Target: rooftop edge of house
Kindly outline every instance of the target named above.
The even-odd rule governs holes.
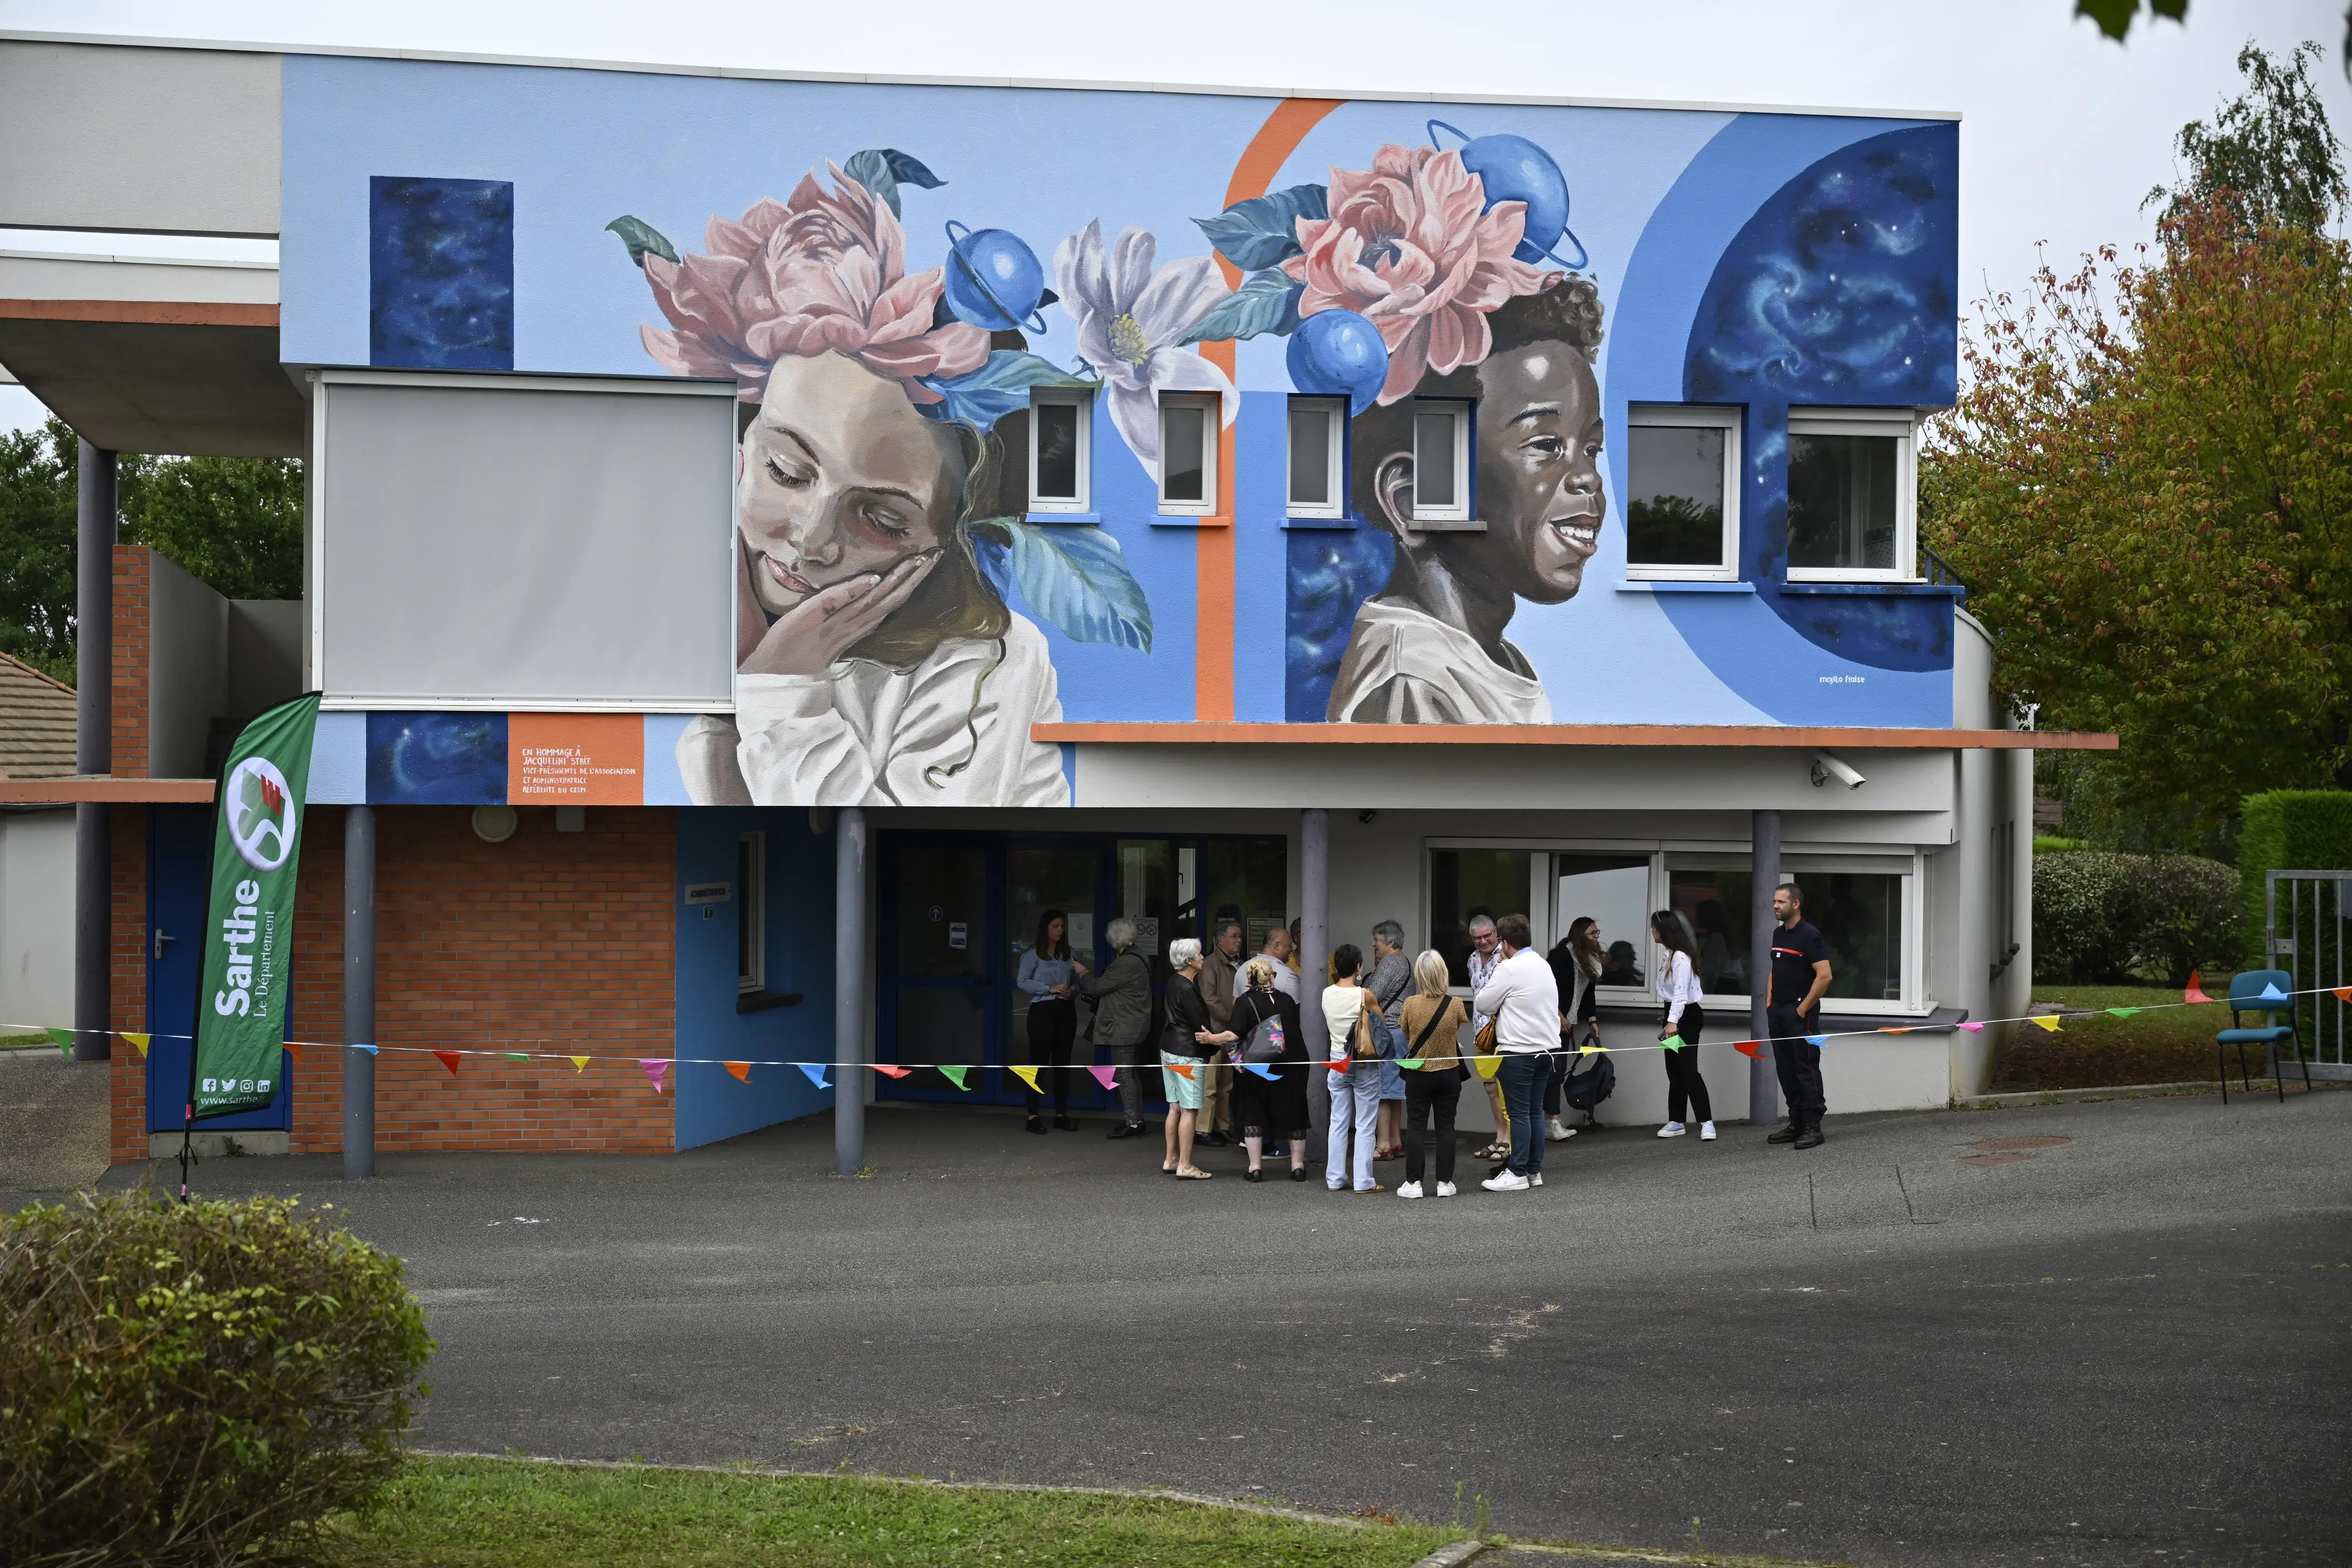
[[[1959,121],[1959,110],[1448,92],[1347,89],[1329,87],[1285,87],[995,77],[801,71],[607,59],[377,47],[0,29],[0,41],[546,68],[754,80],[1159,93],[1277,99],[1294,98],[1370,101],[1700,111]]]

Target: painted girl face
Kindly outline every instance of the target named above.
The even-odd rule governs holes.
[[[739,526],[753,594],[768,614],[780,615],[823,587],[865,574],[885,573],[900,559],[941,546],[948,532],[940,494],[945,479],[944,450],[938,427],[917,413],[898,383],[877,375],[847,358],[831,353],[813,357],[785,356],[772,369],[760,412],[743,437],[738,491]]]
[[[1585,563],[1595,553],[1606,510],[1600,461],[1604,439],[1596,377],[1581,353],[1561,342],[1539,342],[1492,355],[1478,367],[1481,397],[1477,416],[1476,509],[1488,528],[1485,534],[1454,536],[1465,563],[1507,584],[1518,598],[1539,604],[1563,603],[1579,592]]]

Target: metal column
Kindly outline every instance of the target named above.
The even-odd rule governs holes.
[[[1766,1006],[1767,979],[1770,971],[1772,937],[1778,923],[1772,909],[1774,893],[1780,884],[1780,818],[1778,810],[1757,810],[1752,813],[1751,879],[1751,932],[1749,963],[1751,1001],[1749,1035],[1752,1039],[1764,1042],[1769,1035]],[[1780,1100],[1776,1071],[1768,1049],[1765,1057],[1750,1058],[1748,1069],[1748,1119],[1751,1124],[1769,1124],[1780,1120]]]
[[[116,454],[81,441],[79,447],[77,570],[77,707],[76,772],[87,775],[110,773],[111,680],[111,552],[116,537]],[[76,805],[74,1059],[106,1060],[110,1055],[110,807],[87,801]]]
[[[374,1173],[375,1133],[375,914],[376,826],[372,806],[365,804],[346,807],[344,849],[344,1037],[342,1087],[342,1142],[344,1180],[369,1180]]]
[[[866,994],[867,932],[866,821],[860,807],[841,808],[836,817],[835,1013],[835,1085],[836,1168],[838,1174],[853,1175],[865,1165]]]
[[[1310,1060],[1323,1060],[1329,1055],[1328,1031],[1319,999],[1325,987],[1330,947],[1328,927],[1328,815],[1324,809],[1306,809],[1301,813],[1301,896],[1299,953],[1302,1026]],[[1310,1157],[1318,1162],[1324,1159],[1329,1116],[1329,1073],[1310,1070],[1309,1104],[1316,1133],[1310,1143]]]

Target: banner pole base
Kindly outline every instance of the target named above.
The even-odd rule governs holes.
[[[191,1103],[185,1107],[183,1144],[179,1156],[180,1178],[178,1195],[184,1205],[191,1202],[188,1176],[188,1167],[194,1159],[192,1147],[193,1127],[194,1106]]]

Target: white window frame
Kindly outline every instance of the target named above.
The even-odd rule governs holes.
[[[1222,399],[1220,395],[1164,392],[1160,395],[1157,410],[1161,461],[1154,465],[1159,471],[1156,485],[1159,514],[1165,516],[1207,517],[1217,514],[1220,486],[1219,458],[1222,433]],[[1182,407],[1201,409],[1203,422],[1202,496],[1199,500],[1170,499],[1166,493],[1167,415],[1171,409]]]
[[[1790,409],[1788,423],[1788,436],[1848,436],[1896,439],[1896,531],[1894,553],[1895,566],[1889,569],[1786,567],[1790,582],[1919,583],[1916,522],[1916,416],[1908,409]]]
[[[1415,527],[1459,528],[1473,523],[1475,479],[1471,467],[1474,447],[1471,435],[1474,405],[1469,400],[1435,398],[1413,400],[1413,448],[1415,455],[1414,494],[1411,510]],[[1451,506],[1423,508],[1417,498],[1419,420],[1431,412],[1450,412],[1454,422],[1454,470],[1458,500]]]
[[[736,910],[739,925],[739,994],[751,994],[766,989],[765,891],[767,847],[764,831],[740,833],[738,840],[738,867],[742,885],[737,889]],[[748,969],[740,962],[742,954],[749,954]]]
[[[1634,487],[1633,441],[1627,439],[1626,499],[1622,509],[1627,516],[1628,556],[1626,573],[1628,581],[1738,581],[1739,577],[1739,504],[1741,490],[1741,410],[1737,407],[1695,405],[1633,404],[1626,418],[1629,427],[1711,428],[1724,431],[1723,527],[1718,565],[1650,565],[1631,560],[1630,496]]]
[[[1284,479],[1286,516],[1295,519],[1337,521],[1347,516],[1346,471],[1346,446],[1348,436],[1348,399],[1342,398],[1297,395],[1290,396],[1286,410],[1286,445]],[[1328,501],[1319,505],[1297,501],[1289,497],[1289,412],[1307,407],[1320,408],[1328,414],[1326,467]]]
[[[1031,398],[1032,416],[1029,423],[1027,449],[1028,508],[1033,512],[1085,514],[1091,511],[1091,459],[1092,390],[1085,388],[1032,388]],[[1076,495],[1073,497],[1041,497],[1037,492],[1039,421],[1034,411],[1043,405],[1069,405],[1076,407]]]

